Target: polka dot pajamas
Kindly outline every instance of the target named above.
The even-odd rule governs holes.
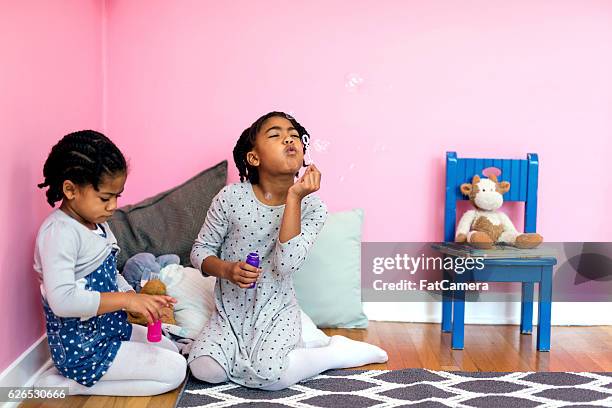
[[[127,320],[127,314],[123,311],[117,311],[96,316],[86,320],[82,320],[77,317],[60,317],[54,314],[47,302],[43,298],[43,304],[46,320],[46,326],[51,356],[55,366],[62,375],[88,387],[92,386],[97,383],[110,367],[123,341],[129,340],[132,332],[132,326]],[[86,277],[87,282],[85,289],[103,292],[117,292],[116,250],[112,251],[100,267]]]
[[[293,274],[299,269],[327,217],[326,205],[315,195],[310,194],[301,201],[301,233],[285,243],[280,243],[278,237],[285,206],[267,206],[257,199],[249,182],[227,185],[214,198],[204,223],[193,247],[191,255],[192,264],[199,269],[204,259],[212,254],[226,261],[244,261],[249,252],[258,252],[260,259],[260,267],[263,271],[254,289],[243,289],[226,279],[217,279],[214,292],[217,311],[213,315],[192,347],[188,362],[205,355],[212,357],[223,367],[231,381],[249,387],[258,388],[277,382],[287,366],[287,354],[301,343],[301,319],[292,279]]]

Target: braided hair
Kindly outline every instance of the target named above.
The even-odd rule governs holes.
[[[283,112],[273,111],[262,116],[258,119],[249,127],[243,131],[234,148],[233,153],[234,161],[239,171],[240,181],[242,182],[247,178],[251,184],[259,184],[259,176],[257,167],[251,166],[247,160],[247,153],[254,148],[257,135],[265,121],[273,117],[280,117],[289,120],[297,131],[301,139],[303,135],[308,134],[305,128],[290,115]],[[304,155],[306,152],[306,147],[304,144],[303,149]]]
[[[91,185],[97,190],[102,178],[106,176],[113,176],[127,173],[127,164],[124,156],[114,143],[103,134],[92,130],[82,130],[64,136],[57,144],[53,146],[50,153],[45,162],[43,170],[44,182],[37,185],[40,189],[48,187],[46,193],[47,201],[53,208],[56,202],[63,199],[63,184],[65,180],[69,180],[78,185]]]

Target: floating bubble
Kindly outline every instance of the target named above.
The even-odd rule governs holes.
[[[344,176],[340,176],[339,181],[342,182],[344,181],[345,177]]]
[[[350,73],[345,76],[345,88],[350,91],[353,92],[357,91],[362,85],[364,81],[364,79],[357,73]]]
[[[354,162],[353,164],[352,162],[349,166],[349,170],[352,170],[355,166]]]
[[[373,148],[373,152],[376,153],[381,152],[385,152],[387,149],[386,145],[384,144],[378,144]]]
[[[319,139],[314,139],[313,146],[314,150],[318,152],[326,152],[328,147],[330,144],[330,142],[325,140]]]
[[[266,192],[264,196],[267,201],[268,199],[268,201],[272,199],[272,194],[270,192]]]

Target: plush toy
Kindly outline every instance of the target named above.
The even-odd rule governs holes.
[[[161,269],[170,264],[180,264],[180,259],[178,255],[172,254],[163,255],[156,257],[150,253],[138,253],[129,258],[125,263],[122,274],[128,283],[134,288],[136,292],[140,292],[141,288],[141,279],[144,273],[147,272],[158,274],[160,273]]]
[[[166,285],[162,281],[155,279],[147,282],[141,290],[140,293],[152,295],[166,295]],[[174,309],[172,303],[168,306],[163,308],[161,312],[161,319],[162,323],[171,324],[176,324],[176,320],[174,318]],[[147,319],[141,313],[136,313],[128,312],[128,320],[130,323],[142,325],[147,325]]]
[[[141,278],[146,272],[148,276],[151,273],[159,275],[161,269],[168,265],[180,263],[180,258],[173,254],[163,255],[156,257],[150,253],[138,253],[127,260],[122,273],[127,282],[138,292],[153,295],[166,295],[166,286],[160,279],[155,279],[149,280],[141,289]],[[175,324],[174,311],[173,305],[162,309],[162,315],[161,319],[162,323]],[[143,325],[147,325],[147,319],[142,315],[138,313],[130,313],[128,315],[128,322],[136,324]]]
[[[481,179],[478,175],[474,176],[471,183],[465,183],[461,185],[461,192],[468,197],[476,209],[467,211],[461,218],[458,224],[454,242],[463,243],[468,243],[478,248],[487,249],[492,247],[494,243],[504,243],[513,245],[519,248],[536,248],[542,241],[542,237],[536,233],[519,233],[507,215],[501,211],[497,211],[503,204],[503,194],[509,191],[510,183],[505,181],[499,182],[496,176],[491,174],[486,178]]]

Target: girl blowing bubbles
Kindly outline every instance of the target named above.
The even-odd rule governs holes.
[[[229,380],[245,386],[267,390],[280,390],[328,369],[343,368],[387,361],[387,354],[379,347],[333,335],[328,346],[313,348],[301,348],[301,318],[292,280],[293,274],[298,271],[327,217],[326,205],[313,193],[320,188],[321,173],[312,163],[298,181],[294,180],[304,163],[305,148],[301,139],[307,132],[295,119],[281,112],[272,112],[263,116],[243,132],[234,149],[234,159],[239,171],[241,182],[226,186],[215,196],[191,253],[192,264],[206,274],[216,276],[215,293],[216,310],[192,347],[188,360],[190,368],[195,377],[206,382],[217,383]],[[258,252],[261,270],[243,262],[249,252]],[[255,281],[256,288],[248,288]]]
[[[39,188],[49,187],[46,193],[48,203],[53,207],[58,200],[62,204],[46,218],[37,234],[34,268],[39,273],[49,346],[54,366],[38,380],[37,386],[69,387],[70,394],[111,395],[151,395],[163,393],[175,388],[183,381],[186,370],[186,362],[172,342],[166,338],[154,345],[146,342],[146,327],[128,324],[125,310],[141,313],[151,322],[158,319],[163,306],[177,301],[171,297],[137,294],[117,271],[116,256],[119,249],[107,222],[117,207],[117,200],[124,188],[127,174],[126,160],[119,150],[106,136],[94,131],[88,130],[70,134],[61,139],[52,149],[44,165],[44,181]]]

